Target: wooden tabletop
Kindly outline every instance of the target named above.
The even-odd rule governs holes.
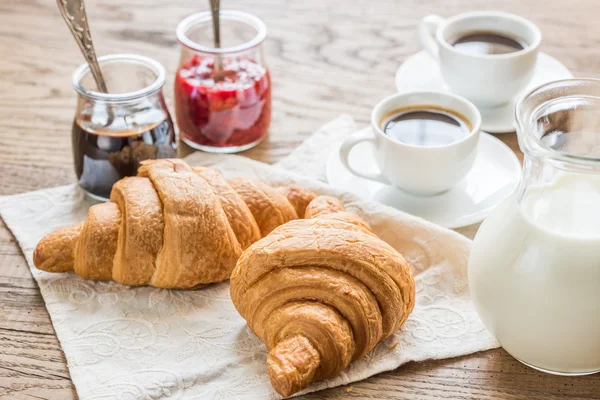
[[[350,113],[361,125],[366,125],[373,105],[381,98],[394,92],[394,74],[401,62],[420,49],[415,28],[421,18],[431,13],[449,16],[469,10],[494,9],[521,14],[537,23],[544,34],[541,50],[559,59],[577,76],[600,77],[600,2],[596,0],[548,0],[542,1],[504,0],[315,0],[292,1],[273,0],[224,0],[224,8],[239,9],[253,13],[263,18],[270,29],[266,52],[274,83],[274,118],[269,139],[245,155],[270,163],[286,155],[321,125],[342,113]],[[0,3],[0,195],[7,195],[74,182],[70,129],[76,98],[71,86],[71,73],[82,59],[52,0],[20,0]],[[409,364],[399,369],[352,385],[316,393],[306,398],[435,399],[600,399],[600,375],[576,378],[549,376],[524,367],[501,349],[454,359]],[[76,396],[63,355],[36,284],[31,276],[22,253],[4,223],[0,221],[0,399],[68,399]],[[171,106],[173,76],[178,60],[178,47],[174,34],[177,23],[187,15],[207,8],[208,1],[170,0],[87,0],[87,7],[98,54],[136,53],[153,57],[165,65],[169,78],[164,91]],[[514,132],[497,136],[518,152]]]

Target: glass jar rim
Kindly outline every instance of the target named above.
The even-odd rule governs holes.
[[[132,54],[115,54],[98,57],[97,59],[100,66],[115,63],[126,63],[137,64],[147,68],[153,72],[155,76],[154,81],[149,85],[141,89],[129,92],[121,93],[105,93],[94,90],[87,89],[82,85],[81,81],[90,71],[90,67],[88,63],[81,64],[74,72],[72,78],[73,87],[77,93],[87,98],[94,100],[108,102],[119,102],[135,100],[146,97],[159,91],[165,85],[166,73],[165,68],[158,62],[148,57]]]
[[[531,126],[533,117],[539,109],[550,101],[564,97],[596,97],[600,98],[600,79],[594,78],[568,78],[549,82],[536,87],[521,97],[517,103],[514,111],[517,128],[518,139],[524,152],[529,154],[546,157],[562,162],[598,167],[600,164],[600,156],[594,156],[582,154],[576,154],[552,148],[542,143],[540,139],[535,133]],[[587,85],[598,88],[598,94],[591,95],[582,93],[573,93],[568,96],[558,96],[552,99],[547,100],[537,104],[532,108],[525,103],[537,94],[540,94],[545,91],[564,89],[568,87],[573,88],[581,88]]]
[[[267,28],[264,22],[259,18],[251,14],[239,11],[229,10],[221,10],[218,18],[245,23],[255,29],[257,33],[254,38],[247,42],[240,45],[223,48],[215,48],[202,45],[190,39],[187,34],[189,29],[199,24],[212,20],[212,13],[208,11],[193,14],[187,17],[179,23],[176,29],[177,40],[184,46],[194,51],[209,54],[228,54],[244,52],[253,48],[261,44],[265,39],[267,35]]]

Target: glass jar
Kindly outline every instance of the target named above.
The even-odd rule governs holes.
[[[600,372],[600,80],[586,79],[570,79],[547,84],[532,91],[518,103],[516,111],[519,145],[525,156],[520,185],[482,224],[474,240],[469,261],[469,282],[472,296],[481,319],[507,352],[522,362],[541,371],[567,375],[582,375]]]
[[[114,183],[124,177],[136,175],[140,162],[148,159],[176,157],[176,140],[173,123],[165,103],[162,91],[165,80],[165,71],[161,64],[149,58],[135,55],[122,54],[99,57],[98,59],[109,93],[98,92],[88,64],[83,64],[74,71],[73,78],[73,85],[78,95],[77,107],[72,128],[72,140],[75,169],[80,187],[90,196],[102,200],[108,199]]]
[[[236,11],[220,11],[220,27],[221,47],[215,48],[213,44],[212,16],[210,12],[204,12],[192,15],[181,22],[177,28],[177,38],[181,45],[181,57],[175,80],[175,110],[181,139],[193,148],[209,152],[232,153],[242,151],[254,147],[266,137],[271,119],[271,85],[270,76],[264,60],[262,44],[266,36],[266,25],[254,15]]]

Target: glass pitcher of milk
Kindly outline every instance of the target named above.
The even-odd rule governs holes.
[[[483,222],[474,240],[469,262],[469,282],[473,299],[481,319],[507,352],[525,364],[542,371],[566,375],[581,375],[600,372],[600,80],[584,79],[570,79],[547,84],[534,90],[518,103],[516,111],[519,145],[525,156],[521,181],[518,189]]]

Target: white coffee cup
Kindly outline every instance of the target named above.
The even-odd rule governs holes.
[[[501,12],[482,11],[465,13],[446,19],[433,15],[427,16],[419,24],[419,34],[422,45],[437,61],[444,81],[453,92],[465,97],[477,105],[483,107],[492,107],[501,105],[510,101],[523,90],[532,78],[542,37],[539,28],[530,21],[519,16]],[[451,40],[472,32],[490,32],[520,39],[527,45],[524,49],[506,54],[476,54],[457,49],[450,44]]]
[[[481,116],[478,110],[471,102],[455,94],[434,92],[412,92],[401,94],[395,94],[384,99],[376,105],[372,112],[371,119],[372,130],[359,132],[345,139],[339,153],[343,165],[354,175],[367,179],[398,187],[414,194],[429,195],[440,193],[449,189],[465,177],[472,167],[475,159],[480,135]],[[442,109],[466,122],[470,130],[463,138],[445,145],[428,147],[408,144],[396,140],[385,134],[382,128],[386,119],[394,113],[405,109],[418,110]],[[380,171],[376,173],[357,170],[349,163],[349,154],[353,147],[362,142],[371,142],[373,146],[373,156]]]

